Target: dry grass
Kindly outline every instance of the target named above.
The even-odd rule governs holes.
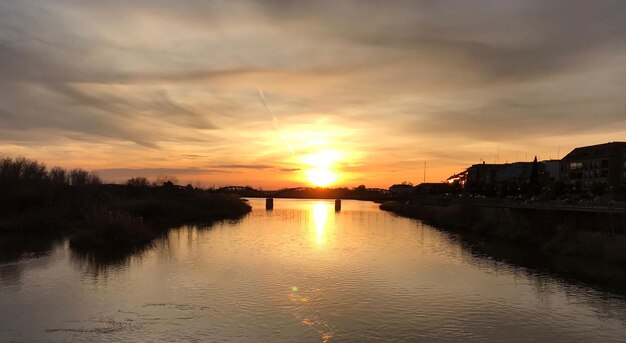
[[[394,201],[390,201],[382,204],[379,208],[403,216],[425,220],[443,228],[469,233],[495,237],[507,240],[541,247],[545,251],[562,255],[573,255],[590,257],[613,263],[626,264],[626,235],[613,233],[605,231],[595,231],[579,229],[572,227],[552,227],[553,221],[549,218],[536,216],[530,217],[521,215],[512,220],[504,222],[496,222],[494,218],[486,215],[479,208],[466,205],[438,206],[415,206]]]
[[[84,225],[81,230],[70,238],[70,247],[80,249],[97,249],[112,248],[117,249],[141,247],[149,244],[157,235],[146,225],[141,217],[134,217],[127,213],[102,210],[98,210],[90,213],[85,220]]]

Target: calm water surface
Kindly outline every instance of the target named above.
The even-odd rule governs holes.
[[[74,255],[64,243],[58,244],[48,254],[0,264],[0,341],[126,341],[271,342],[459,342],[475,341],[626,342],[626,298],[525,270],[472,252],[454,236],[421,223],[379,211],[375,203],[344,201],[342,212],[336,214],[331,201],[275,199],[275,211],[265,212],[263,199],[250,199],[254,211],[239,222],[217,224],[210,228],[183,227],[172,230],[150,250],[109,263]]]

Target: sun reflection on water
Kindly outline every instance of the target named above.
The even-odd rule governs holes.
[[[288,296],[293,307],[291,308],[292,314],[298,322],[312,330],[319,335],[322,343],[328,343],[334,338],[334,331],[333,326],[324,319],[324,315],[319,309],[319,296],[320,288],[311,287],[306,285],[292,285]],[[311,237],[311,242],[315,241],[317,248],[322,247],[327,244],[329,232],[333,232],[335,220],[332,204],[327,201],[317,201],[308,204],[306,209],[309,214],[308,227]]]
[[[324,245],[326,241],[326,227],[328,219],[328,215],[330,208],[329,204],[325,202],[318,202],[313,205],[312,211],[313,217],[313,222],[315,229],[316,237],[316,241],[318,246]]]

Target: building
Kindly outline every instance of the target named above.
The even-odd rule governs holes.
[[[557,160],[551,159],[553,160],[545,160],[540,162],[543,166],[543,172],[540,178],[542,183],[553,183],[557,182],[561,180],[561,160]]]
[[[500,167],[494,170],[494,182],[498,183],[503,182],[512,182],[519,183],[528,182],[531,177],[533,165],[533,162],[515,162],[509,164],[499,165]]]
[[[574,186],[579,190],[590,190],[596,184],[604,184],[611,189],[617,189],[623,186],[626,181],[626,142],[613,142],[596,145],[576,148],[564,157],[561,161],[561,177],[562,181]]]
[[[466,180],[466,184],[469,186],[477,184],[490,184],[495,182],[495,171],[503,165],[497,164],[487,164],[484,162],[481,164],[477,164],[470,166],[467,170]]]
[[[446,181],[449,184],[458,184],[462,186],[464,186],[466,182],[467,176],[467,170],[465,170],[461,172],[453,175],[447,178]]]
[[[454,185],[447,183],[442,182],[440,183],[422,183],[414,187],[417,194],[442,194],[449,193],[459,190]]]
[[[392,194],[401,195],[406,194],[410,194],[414,191],[414,187],[412,184],[408,184],[404,183],[405,184],[395,184],[390,187],[389,190]]]
[[[493,194],[491,195],[499,194],[508,195],[506,194],[534,193],[539,192],[542,187],[550,182],[550,178],[547,177],[546,165],[536,160],[532,162],[519,162],[500,164],[485,164],[487,163],[473,165],[467,169],[466,183],[464,185],[465,190],[472,193]]]

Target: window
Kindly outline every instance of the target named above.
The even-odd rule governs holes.
[[[570,165],[570,170],[575,170],[584,168],[583,167],[583,163],[581,162],[571,162]]]
[[[609,160],[602,160],[601,164],[601,168],[608,168],[609,166]]]

